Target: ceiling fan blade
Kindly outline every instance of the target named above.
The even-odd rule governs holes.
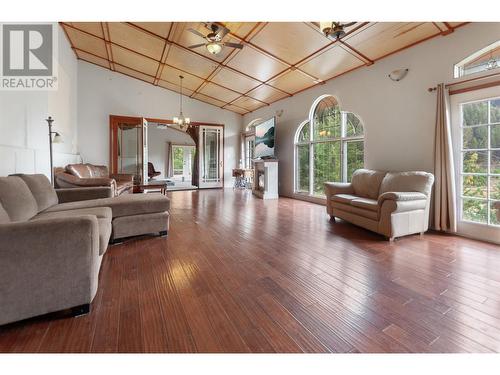
[[[348,22],[350,23],[341,24],[342,27],[348,27],[352,26],[358,22]]]
[[[186,47],[190,49],[198,48],[206,45],[204,44],[206,43],[199,43],[201,44],[197,44]]]
[[[218,27],[218,31],[216,32],[216,36],[221,39],[218,40],[222,40],[224,36],[228,34],[230,31],[229,29],[223,26],[219,25],[217,25]]]
[[[243,45],[242,44],[227,42],[226,43],[225,41],[224,46],[232,47],[233,48],[242,49],[243,47]]]
[[[198,36],[204,38],[202,39],[207,39],[205,38],[207,37],[198,31],[194,29],[190,28],[189,28],[186,30]]]

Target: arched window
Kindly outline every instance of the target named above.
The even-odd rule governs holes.
[[[462,77],[467,75],[480,73],[500,68],[500,39],[465,58],[454,66],[454,78]]]
[[[311,109],[309,119],[303,122],[298,128],[295,139],[295,192],[313,195],[324,195],[324,182],[330,181],[341,182],[350,182],[354,170],[364,167],[364,137],[363,126],[360,120],[355,114],[341,110],[334,96],[324,96],[315,101]]]

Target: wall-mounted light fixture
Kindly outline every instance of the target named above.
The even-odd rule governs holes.
[[[398,69],[391,72],[388,76],[392,81],[397,82],[405,78],[409,71],[409,69],[407,68],[401,68],[403,69]]]

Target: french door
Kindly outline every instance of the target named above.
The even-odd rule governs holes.
[[[199,132],[199,169],[200,173],[199,184],[199,188],[214,188],[223,187],[224,180],[223,179],[224,162],[223,145],[223,126],[208,126],[200,125]]]

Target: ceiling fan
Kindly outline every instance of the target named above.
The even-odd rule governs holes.
[[[212,31],[208,34],[204,35],[197,30],[190,28],[186,30],[206,40],[206,42],[189,46],[188,48],[193,49],[205,46],[208,51],[212,54],[216,55],[221,52],[222,48],[225,46],[233,48],[242,49],[243,45],[238,43],[226,42],[223,41],[224,36],[228,34],[230,31],[229,29],[221,25],[214,23],[206,23],[205,26]]]
[[[352,26],[357,23],[355,22],[350,22],[346,23],[327,21],[329,22],[320,22],[320,30],[324,33],[326,37],[332,37],[336,40],[343,37],[346,33],[344,29],[348,27]]]

